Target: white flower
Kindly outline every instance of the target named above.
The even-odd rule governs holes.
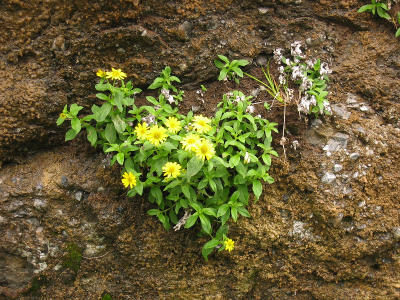
[[[148,124],[152,124],[155,123],[155,116],[151,114],[149,114],[149,115],[143,118],[142,120]]]
[[[286,78],[282,73],[280,76],[279,74],[278,80],[279,78],[279,82],[281,85],[285,85],[286,83]]]
[[[252,105],[251,105],[247,107],[246,110],[247,113],[253,114],[255,110],[255,107]]]
[[[284,74],[284,67],[282,66],[281,65],[278,69],[278,70],[280,74]]]
[[[316,105],[316,99],[314,95],[313,94],[310,98],[310,95],[305,95],[307,96],[302,97],[300,102],[298,105],[298,111],[307,114],[310,112],[310,108]]]
[[[322,63],[320,69],[320,73],[321,75],[330,74],[332,73],[332,71],[329,67],[327,63],[323,62],[325,63]]]
[[[282,60],[282,53],[281,55],[282,49],[280,48],[276,48],[278,49],[275,49],[273,53],[274,53],[274,59],[277,64],[280,64]]]
[[[249,153],[247,152],[246,151],[244,158],[244,163],[246,164],[250,163],[251,160],[250,159]]]
[[[299,58],[304,58],[304,54],[303,56],[301,48],[301,43],[298,41],[296,41],[291,44],[291,54],[294,58],[298,59]]]

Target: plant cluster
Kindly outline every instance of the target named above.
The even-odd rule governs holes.
[[[218,55],[219,60],[215,59],[214,62],[215,65],[220,71],[218,78],[219,81],[224,80],[233,80],[238,84],[239,84],[239,80],[237,77],[243,78],[243,71],[240,69],[250,63],[246,60],[235,60],[229,61],[229,60],[226,56],[222,55]]]
[[[400,36],[400,12],[397,12],[396,18],[392,18],[389,13],[392,4],[390,0],[385,1],[375,0],[371,0],[371,3],[363,6],[358,10],[358,13],[366,12],[370,12],[371,13],[375,16],[376,14],[381,18],[385,19],[389,21],[395,26],[396,30],[395,36],[396,38]],[[397,0],[396,1],[393,2],[397,2]]]
[[[237,221],[239,216],[250,217],[247,207],[249,203],[249,192],[253,191],[257,200],[262,192],[262,181],[272,183],[273,179],[268,173],[271,162],[271,155],[278,155],[271,147],[272,131],[277,132],[276,124],[252,115],[250,98],[237,90],[224,96],[213,119],[200,115],[194,115],[191,111],[185,115],[179,113],[176,104],[184,95],[171,84],[180,80],[171,74],[171,69],[167,66],[151,85],[149,89],[160,89],[158,98],[150,96],[145,97],[151,105],[136,107],[134,95],[142,90],[133,87],[130,81],[125,84],[124,79],[127,75],[118,68],[108,72],[98,71],[100,81],[95,87],[99,93],[95,95],[103,102],[101,106],[92,105],[92,113],[81,118],[77,116],[82,107],[75,104],[65,107],[56,123],[60,125],[66,120],[70,120],[72,128],[66,132],[66,140],[71,140],[84,128],[87,133],[87,138],[92,146],[101,146],[104,152],[113,154],[111,164],[116,162],[122,166],[122,184],[128,189],[127,196],[145,195],[154,206],[147,214],[157,217],[167,230],[174,224],[174,229],[198,227],[202,233],[211,239],[203,246],[202,253],[205,260],[214,249],[233,251],[234,241],[228,237],[228,220]]]
[[[274,50],[274,60],[279,66],[279,84],[282,85],[289,96],[290,99],[293,93],[288,87],[288,81],[290,80],[299,86],[299,95],[300,101],[297,103],[299,112],[307,114],[330,114],[331,112],[329,101],[327,98],[328,94],[327,88],[328,76],[332,71],[328,67],[327,63],[321,63],[320,59],[314,60],[306,59],[306,58],[301,49],[301,43],[297,41],[291,44],[291,54],[289,58],[282,55],[283,50],[279,48]]]

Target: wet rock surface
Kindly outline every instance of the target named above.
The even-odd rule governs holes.
[[[5,163],[0,173],[0,299],[98,299],[106,292],[116,299],[364,299],[395,299],[400,297],[400,209],[399,198],[400,160],[399,45],[391,28],[370,17],[356,13],[363,1],[185,1],[164,3],[159,1],[77,2],[49,1],[42,2],[4,1],[0,7],[0,53],[4,59],[0,59],[0,107],[1,113],[0,158]],[[254,61],[247,71],[261,77],[257,64],[265,64],[275,47],[287,48],[296,39],[308,44],[308,53],[330,62],[334,72],[330,78],[330,100],[333,105],[333,116],[307,122],[300,120],[295,107],[288,107],[287,122],[289,144],[287,161],[282,156],[274,161],[270,173],[277,182],[265,187],[262,199],[250,207],[251,219],[243,219],[231,224],[231,237],[238,245],[233,252],[213,254],[207,264],[201,259],[200,249],[206,239],[189,230],[165,232],[158,221],[144,213],[152,206],[143,198],[127,199],[121,186],[119,168],[109,166],[109,158],[88,147],[84,135],[65,146],[60,146],[66,127],[55,128],[55,121],[64,104],[77,102],[88,108],[95,101],[93,85],[97,68],[119,67],[126,71],[135,84],[144,87],[168,64],[183,81],[185,94],[182,110],[194,107],[208,115],[212,114],[222,93],[238,87],[231,83],[213,83],[218,71],[211,63],[217,54]],[[239,86],[247,95],[254,91],[258,102],[267,99],[266,93],[254,82],[244,78]],[[282,108],[266,113],[260,104],[257,110],[271,120],[282,123]],[[208,91],[201,95],[197,92],[200,82],[207,84]],[[284,153],[276,141],[275,150]],[[50,148],[35,153],[40,148]]]

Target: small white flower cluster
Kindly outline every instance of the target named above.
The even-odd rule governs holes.
[[[291,44],[291,55],[293,56],[295,64],[300,62],[300,59],[304,59],[305,57],[303,53],[302,52],[301,47],[301,43],[298,41],[296,41]]]
[[[172,95],[169,94],[169,90],[163,88],[161,91],[161,93],[170,104],[175,103],[175,100]]]
[[[143,118],[142,117],[142,121],[146,122],[149,125],[155,123],[156,123],[155,118],[155,116],[151,114],[149,114],[149,115]]]
[[[301,99],[298,105],[298,111],[303,113],[308,114],[312,108],[318,105],[316,97],[307,93],[312,88],[313,84],[312,80],[308,76],[307,71],[312,70],[317,62],[317,60],[305,60],[306,56],[301,49],[302,45],[300,41],[295,41],[290,46],[290,51],[293,61],[287,58],[283,59],[282,50],[281,48],[275,49],[273,59],[279,65],[278,69],[279,73],[279,82],[282,86],[287,84],[287,75],[285,71],[285,64],[286,66],[286,72],[290,67],[290,79],[298,84],[299,84],[299,90]],[[324,76],[332,73],[332,72],[327,63],[321,63],[319,73],[322,80]],[[289,99],[293,99],[293,90],[287,88],[287,94]],[[329,104],[326,100],[324,103],[324,110],[331,112]]]

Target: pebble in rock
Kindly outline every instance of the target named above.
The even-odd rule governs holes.
[[[349,157],[350,157],[351,160],[357,160],[360,156],[360,154],[358,153],[351,153]]]
[[[333,168],[334,172],[340,172],[343,168],[344,167],[340,164],[335,164]]]
[[[326,172],[324,176],[322,178],[322,180],[321,178],[322,183],[329,184],[333,183],[336,179],[336,175],[332,174],[334,173]]]
[[[394,237],[396,240],[400,240],[400,227],[396,227],[394,228],[393,229],[393,233]]]

